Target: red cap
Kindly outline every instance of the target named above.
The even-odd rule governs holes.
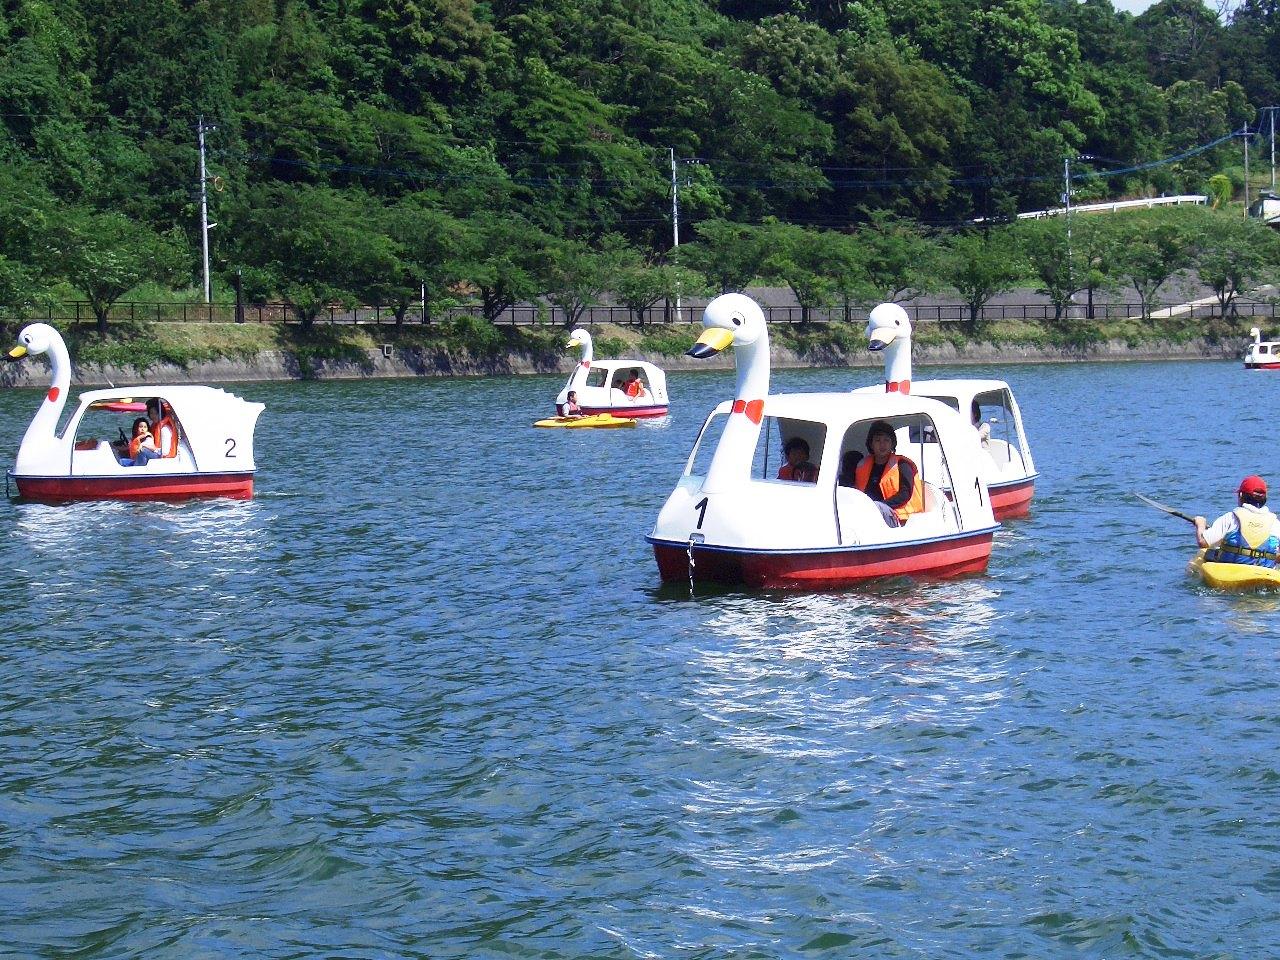
[[[1260,477],[1256,475],[1251,475],[1246,477],[1242,480],[1238,489],[1239,494],[1256,495],[1267,496],[1267,487],[1265,481]]]

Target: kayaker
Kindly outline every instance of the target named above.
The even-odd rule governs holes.
[[[896,433],[888,421],[875,421],[868,430],[866,445],[869,456],[862,459],[855,469],[853,486],[867,494],[879,507],[887,525],[891,527],[901,526],[911,514],[924,510],[923,486],[916,465],[909,459],[896,454]]]
[[[1203,516],[1194,516],[1197,544],[1208,551],[1205,556],[1206,562],[1239,563],[1275,568],[1280,557],[1280,520],[1265,506],[1267,499],[1267,485],[1261,477],[1252,474],[1242,480],[1237,491],[1238,507],[1216,519],[1210,527]]]

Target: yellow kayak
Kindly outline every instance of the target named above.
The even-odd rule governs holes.
[[[620,418],[607,413],[598,414],[575,417],[556,417],[539,420],[533,423],[533,427],[578,429],[583,428],[611,428],[636,427],[636,420],[631,418]]]
[[[1266,588],[1280,588],[1280,569],[1237,563],[1208,562],[1204,560],[1205,550],[1200,550],[1188,565],[1188,574],[1195,576],[1199,576],[1207,586],[1218,589],[1236,590]]]

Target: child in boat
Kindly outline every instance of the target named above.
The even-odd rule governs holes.
[[[162,454],[151,433],[148,420],[144,417],[138,417],[133,424],[132,436],[129,442],[127,453],[128,457],[122,461],[122,465],[134,465],[141,466],[153,459],[162,459]]]
[[[162,457],[176,457],[178,450],[178,432],[172,409],[167,402],[157,398],[151,398],[146,403],[150,431],[155,444]]]
[[[924,510],[923,486],[915,463],[908,458],[896,454],[897,437],[893,427],[886,421],[876,421],[869,428],[866,443],[868,456],[861,458],[853,472],[853,486],[861,490],[876,502],[887,525],[891,527],[900,527],[911,514]]]
[[[982,420],[981,407],[975,398],[971,404],[971,420],[973,425],[978,432],[981,444],[985,449],[989,446],[990,436],[990,425]]]
[[[1206,519],[1201,516],[1194,517],[1197,543],[1201,548],[1207,548],[1206,562],[1239,563],[1275,568],[1280,557],[1280,520],[1266,507],[1267,489],[1264,479],[1252,474],[1242,480],[1237,491],[1238,507],[1217,518],[1211,527],[1206,525]]]
[[[783,480],[805,482],[817,482],[818,468],[809,461],[810,449],[807,441],[800,437],[791,437],[784,446],[783,451],[786,462],[781,466],[777,474],[777,479]]]
[[[633,369],[627,382],[624,391],[629,398],[638,399],[643,398],[647,396],[642,380],[640,378],[639,371]]]
[[[582,411],[577,399],[577,391],[569,391],[567,395],[566,401],[563,405],[563,409],[562,416],[577,418],[583,415]]]

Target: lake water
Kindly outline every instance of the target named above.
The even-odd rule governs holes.
[[[1216,595],[1184,577],[1192,528],[1135,501],[1132,490],[1211,517],[1231,507],[1239,477],[1257,471],[1280,485],[1275,456],[1280,375],[1206,362],[928,369],[920,375],[1005,376],[1018,396],[1041,475],[1032,516],[999,532],[988,574],[950,582],[891,582],[838,592],[765,594],[661,584],[645,537],[710,406],[732,394],[732,373],[672,374],[670,423],[622,431],[534,431],[529,422],[548,413],[560,378],[247,384],[235,391],[268,405],[257,430],[258,490],[254,501],[0,506],[0,957],[291,958],[1259,957],[1280,955],[1280,597]],[[0,457],[10,464],[39,391],[0,391]],[[871,371],[775,371],[774,393],[873,383]]]

